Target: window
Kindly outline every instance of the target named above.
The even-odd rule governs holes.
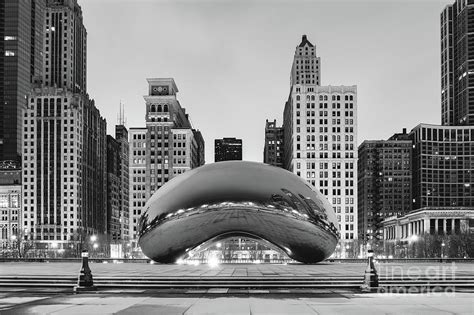
[[[15,56],[15,52],[8,50],[5,51],[5,56]]]
[[[1,195],[0,196],[0,208],[7,208],[8,206],[8,195],[4,194],[3,194]]]

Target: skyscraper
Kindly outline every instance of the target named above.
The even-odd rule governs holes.
[[[382,222],[387,217],[396,215],[400,216],[405,214],[412,210],[412,190],[411,192],[412,170],[411,160],[412,156],[412,142],[404,128],[403,133],[395,134],[387,140],[366,140],[358,147],[358,223],[359,239],[366,240],[370,240],[374,238],[381,238],[383,235]]]
[[[384,238],[393,241],[410,242],[414,236],[421,236],[425,234],[434,234],[447,235],[463,233],[472,233],[472,222],[474,222],[474,189],[473,185],[474,179],[473,167],[474,163],[474,126],[441,126],[425,124],[419,124],[409,134],[412,145],[412,186],[413,210],[407,214],[400,216],[394,215],[385,219],[382,223],[384,231]]]
[[[26,107],[25,97],[32,87],[32,83],[42,75],[43,50],[43,39],[45,0],[5,0],[0,3],[0,100],[0,161],[9,160],[20,162],[22,147],[22,131],[23,111]]]
[[[232,138],[224,138],[220,139],[215,139],[215,162],[225,161],[238,160],[242,160],[242,139]]]
[[[474,161],[474,92],[473,88],[474,72],[474,65],[471,61],[474,51],[473,37],[474,23],[474,2],[470,0],[456,0],[452,5],[448,5],[441,14],[440,24],[441,28],[441,125],[420,124],[411,130],[409,135],[412,145],[412,211],[402,216],[394,216],[385,219],[382,223],[384,230],[384,239],[410,243],[414,236],[421,236],[425,233],[447,235],[472,231],[472,224],[474,216],[474,189],[473,185],[474,179],[473,169]]]
[[[413,209],[430,208],[440,208],[445,210],[452,208],[467,207],[474,211],[474,127],[466,126],[455,127],[420,124],[411,131],[410,136],[413,142]]]
[[[130,218],[129,209],[129,148],[128,131],[122,120],[119,124],[115,126],[115,139],[118,143],[120,148],[119,157],[120,164],[119,171],[120,182],[119,189],[120,224],[121,228],[119,241],[126,242],[130,239],[129,230],[129,216]]]
[[[204,164],[204,141],[200,132],[193,129],[185,110],[178,101],[176,96],[178,89],[173,78],[148,78],[148,94],[144,96],[146,112],[146,128],[130,128],[130,237],[136,243],[138,222],[142,212],[143,207],[152,194],[172,178],[189,170]]]
[[[303,35],[301,43],[296,47],[293,63],[292,65],[290,83],[292,85],[299,84],[318,85],[319,87],[321,80],[320,69],[321,65],[320,61],[320,57],[317,57],[316,52],[316,46],[309,42],[306,35]]]
[[[264,155],[263,162],[267,164],[273,165],[279,167],[283,167],[283,150],[284,146],[283,141],[284,134],[283,127],[278,127],[275,119],[273,122],[266,120],[265,130],[265,134]]]
[[[76,0],[47,0],[46,21],[44,48],[44,77],[43,81],[46,86],[57,87],[63,87],[75,93],[86,93],[86,41],[87,33],[83,23],[82,10]]]
[[[107,135],[107,234],[111,237],[111,241],[114,243],[119,240],[121,232],[120,217],[120,187],[121,183],[120,172],[120,144],[115,138],[110,135]]]
[[[85,59],[86,33],[82,20],[81,9],[76,0],[48,0],[44,18],[46,22],[44,41],[44,69],[43,82],[38,82],[26,98],[27,106],[23,120],[23,189],[23,228],[29,231],[38,244],[38,248],[50,249],[51,245],[64,250],[75,249],[78,253],[82,248],[88,234],[104,234],[107,229],[107,159],[106,121],[86,92],[85,73]]]
[[[442,125],[454,126],[461,125],[474,125],[474,63],[471,61],[474,57],[474,2],[463,0],[457,0],[452,5],[448,5],[441,14],[441,79]]]
[[[87,95],[79,94],[60,88],[43,87],[34,89],[28,96],[28,106],[25,112],[24,127],[23,177],[23,228],[31,232],[35,240],[46,249],[52,240],[61,249],[70,249],[70,245],[80,245],[85,239],[86,234],[104,233],[106,228],[106,123],[92,101]]]
[[[304,34],[301,43],[296,47],[291,74],[291,90],[285,106],[283,117],[284,139],[284,168],[300,176],[323,193],[333,205],[335,211],[338,215],[342,239],[352,239],[357,238],[357,147],[357,86],[320,86],[320,60],[316,55],[315,46],[311,44]]]

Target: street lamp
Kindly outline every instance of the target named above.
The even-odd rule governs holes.
[[[97,236],[96,235],[92,235],[90,238],[91,243],[92,242],[95,242],[97,240]]]
[[[444,250],[445,244],[446,243],[442,242],[441,247],[441,258],[444,258]]]

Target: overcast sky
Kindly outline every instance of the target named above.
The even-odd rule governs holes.
[[[300,43],[302,33],[317,47],[317,55],[321,57],[321,85],[358,85],[358,143],[370,139],[385,139],[405,126],[409,131],[421,122],[440,124],[440,50],[439,17],[442,10],[450,1],[423,0],[405,1],[237,1],[79,0],[88,34],[88,92],[107,121],[109,135],[114,133],[120,101],[124,104],[128,127],[145,127],[145,104],[143,97],[147,92],[147,77],[174,77],[179,90],[178,99],[190,115],[194,128],[201,130],[206,143],[206,163],[214,162],[214,138],[237,137],[243,139],[243,159],[262,162],[265,119],[275,119],[281,124],[284,105],[289,93],[289,78],[295,47]]]

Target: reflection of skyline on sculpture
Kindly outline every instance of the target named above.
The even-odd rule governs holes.
[[[258,163],[246,162],[220,162],[189,171],[177,177],[165,185],[152,196],[145,206],[145,210],[140,223],[140,245],[147,256],[159,262],[174,262],[188,251],[207,241],[235,235],[242,235],[266,240],[283,250],[289,257],[302,262],[312,263],[323,260],[332,254],[339,236],[335,215],[327,200],[298,177],[282,169]]]

